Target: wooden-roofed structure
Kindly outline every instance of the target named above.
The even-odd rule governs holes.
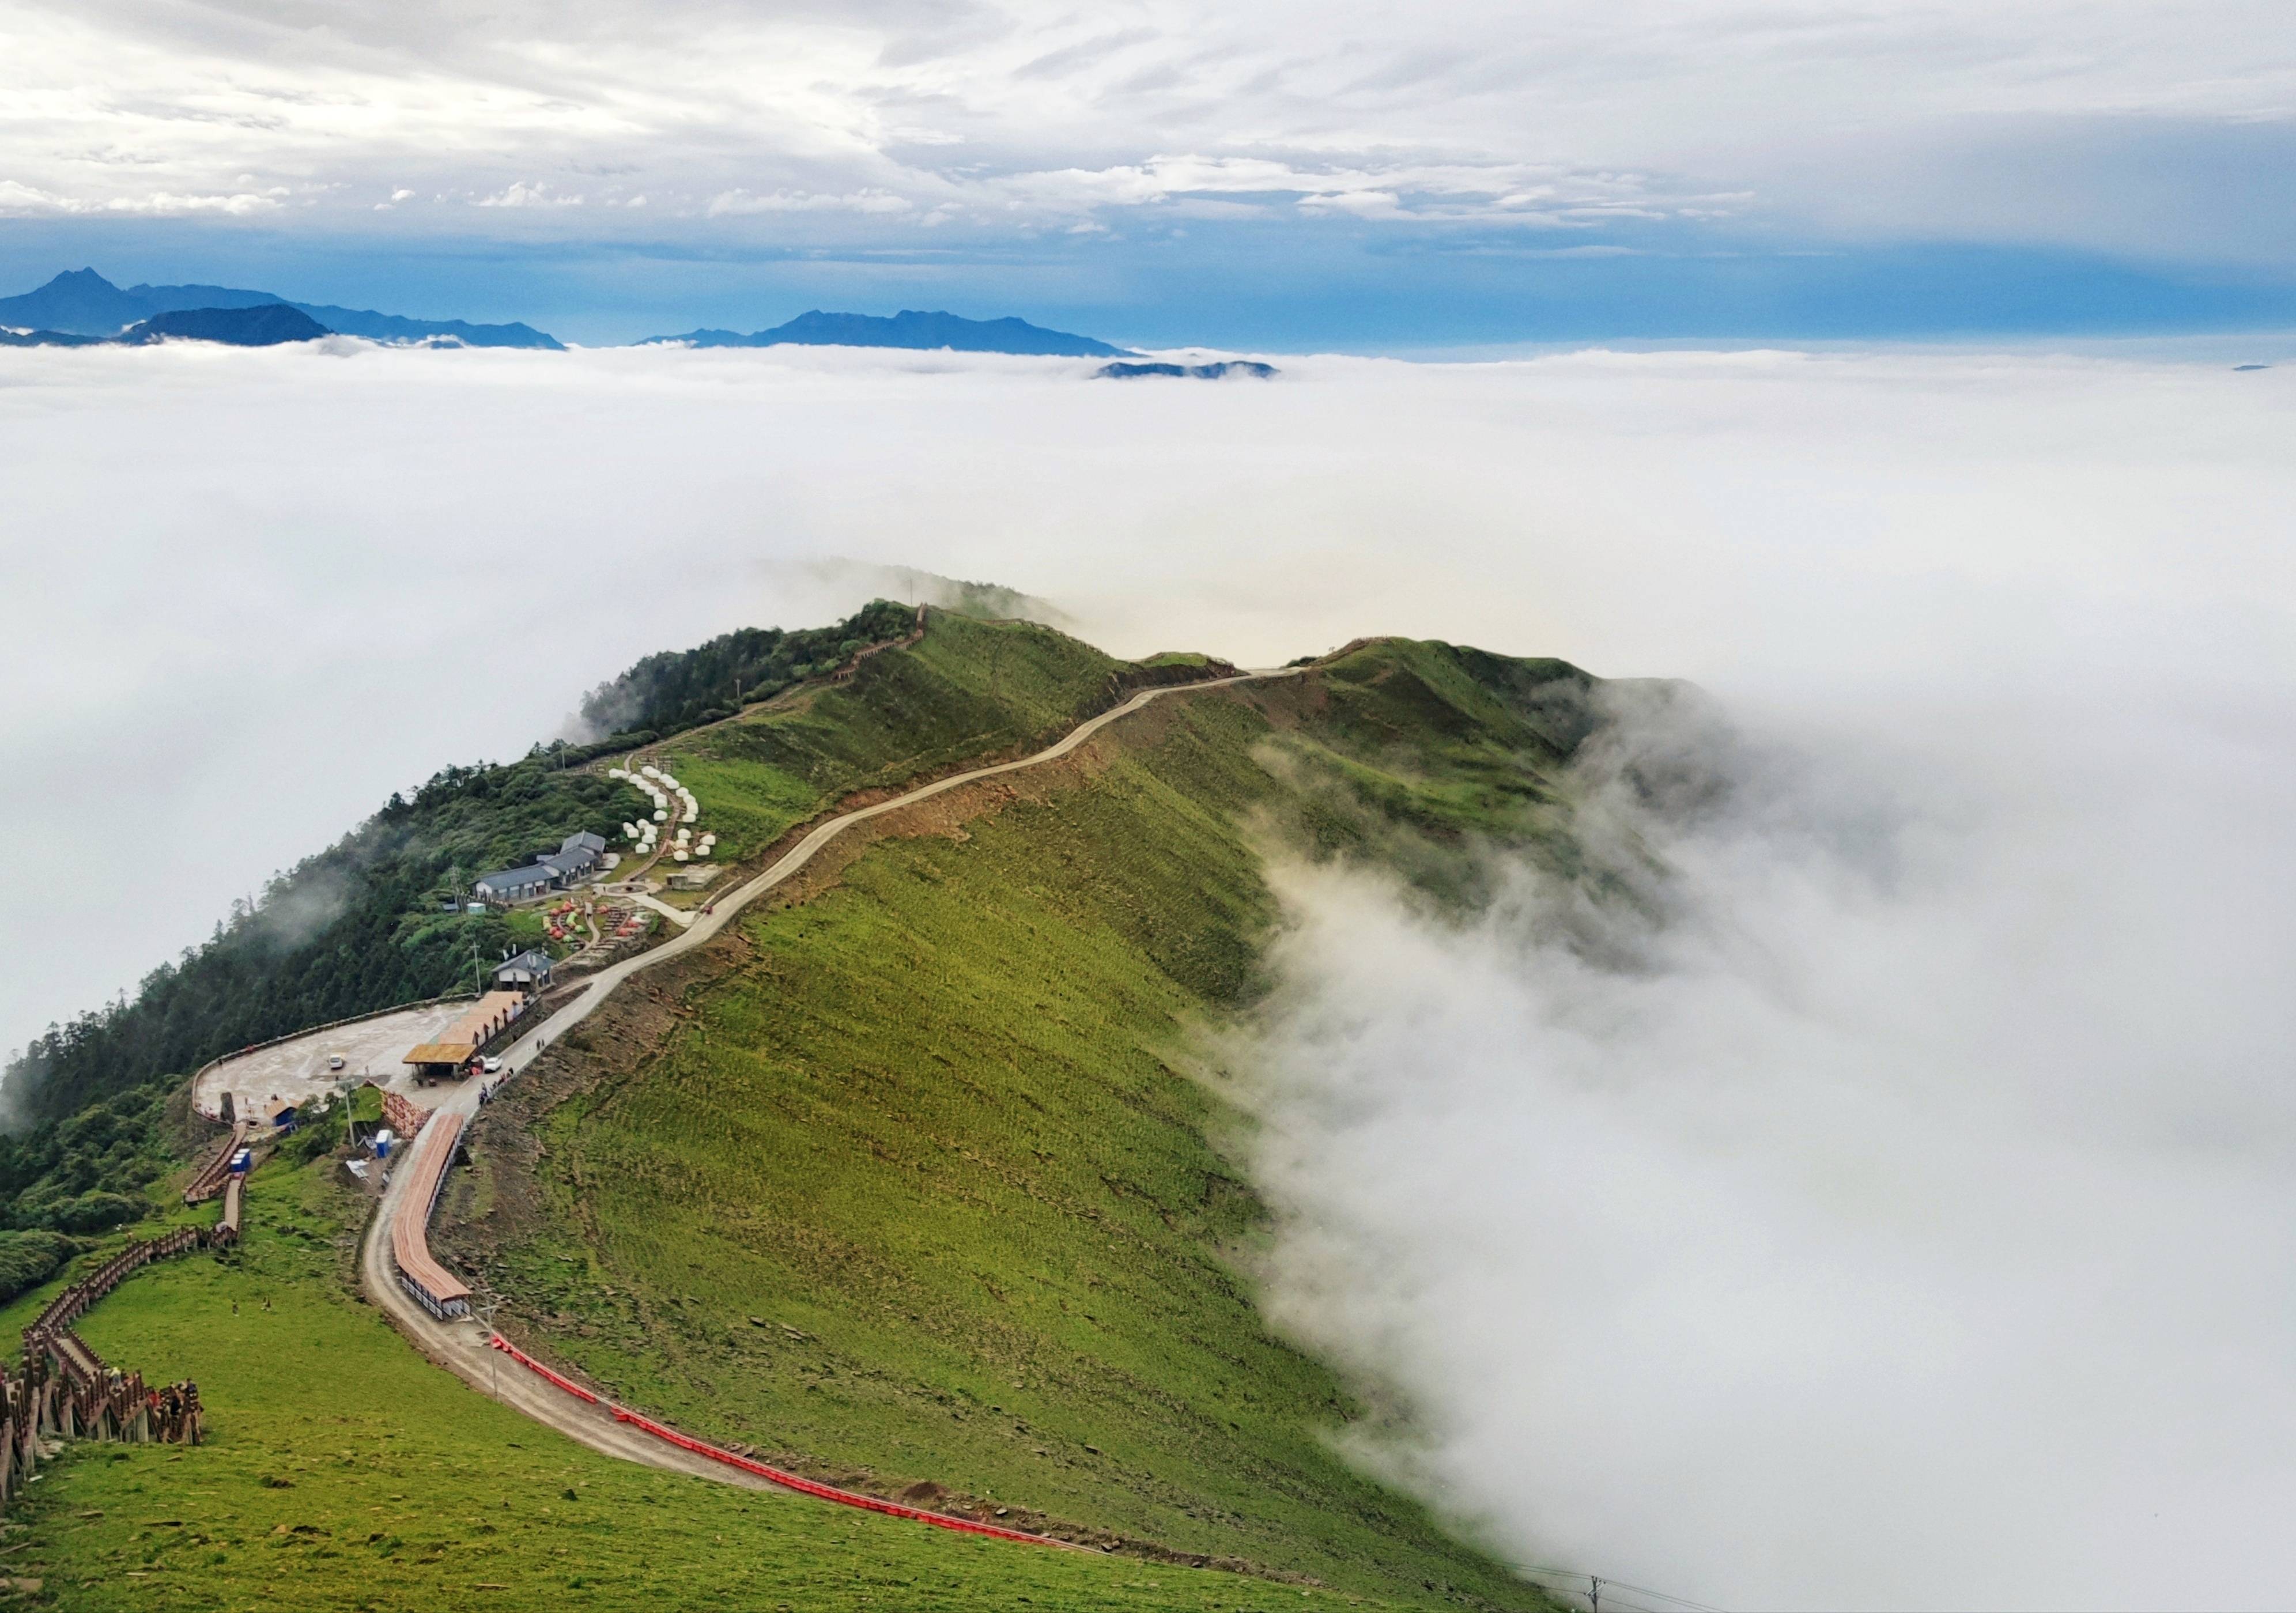
[[[391,1225],[392,1251],[402,1287],[433,1315],[442,1320],[469,1314],[469,1289],[431,1257],[427,1242],[427,1226],[458,1146],[465,1118],[458,1114],[436,1114],[425,1130],[406,1168],[415,1173],[404,1190]]]
[[[414,1067],[418,1079],[458,1078],[467,1073],[470,1063],[480,1048],[504,1031],[528,1009],[528,998],[521,991],[488,991],[452,1024],[438,1033],[434,1039],[412,1048],[401,1061]]]

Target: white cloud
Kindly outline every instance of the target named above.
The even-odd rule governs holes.
[[[62,197],[11,180],[0,180],[0,214],[16,216],[67,210],[67,203]]]
[[[315,184],[320,217],[343,198],[404,179],[428,192],[503,196],[545,176],[643,161],[657,197],[907,197],[915,209],[826,209],[823,226],[913,228],[927,209],[952,200],[1029,228],[1078,208],[1121,207],[1168,195],[1188,165],[1224,194],[1254,168],[1316,208],[1403,223],[1513,217],[1525,209],[1513,176],[1639,174],[1636,187],[1692,217],[1726,192],[1744,209],[1876,233],[1955,231],[2133,245],[2143,219],[2177,221],[2150,237],[2153,251],[2285,256],[2286,234],[2263,200],[2286,160],[2277,134],[2296,107],[2296,60],[2286,9],[2268,0],[2114,0],[1901,6],[1844,0],[1785,12],[1750,0],[1629,4],[1567,12],[1460,0],[1438,7],[1156,4],[1114,34],[1101,19],[1025,0],[976,4],[926,30],[901,10],[735,14],[681,1],[642,12],[585,5],[546,42],[505,12],[431,18],[414,35],[389,8],[363,8],[317,33],[106,2],[70,10],[0,0],[0,97],[11,114],[10,184],[92,209],[128,195],[263,195],[273,184]],[[701,220],[790,211],[766,204],[698,214]],[[566,213],[555,228],[609,228],[603,215]]]
[[[1684,918],[1622,976],[1559,952],[1538,884],[1464,936],[1414,920],[1377,890],[1300,886],[1285,1040],[1268,1173],[1294,1213],[1283,1314],[1408,1388],[1429,1420],[1416,1472],[1505,1538],[1711,1602],[2259,1605],[2286,1584],[2289,1140],[2289,733],[2296,725],[2296,555],[2270,540],[2296,501],[2296,371],[1973,355],[1588,354],[1472,368],[1287,358],[1284,386],[1124,388],[1064,361],[813,352],[405,352],[362,347],[351,357],[212,349],[18,353],[0,402],[1,549],[18,628],[0,647],[0,745],[40,758],[44,789],[0,809],[0,837],[37,840],[53,798],[85,802],[78,831],[139,860],[132,887],[87,886],[38,933],[0,936],[0,1045],[134,980],[251,887],[442,763],[509,754],[554,730],[580,690],[643,654],[747,623],[818,621],[859,601],[808,564],[828,555],[995,580],[1059,601],[1084,635],[1128,654],[1187,645],[1263,665],[1386,630],[1704,683],[1763,741],[1745,811],[1666,834]],[[529,576],[534,553],[611,589],[642,531],[647,577],[548,678],[488,602]],[[1374,979],[1332,924],[1381,938]],[[249,805],[245,774],[305,781]],[[245,475],[245,441],[266,443],[270,473]]]
[[[898,215],[912,212],[916,205],[906,198],[883,190],[868,189],[844,194],[780,192],[758,195],[740,190],[723,192],[711,199],[706,210],[712,216],[792,212],[847,212],[880,215]]]
[[[0,216],[102,215],[170,217],[212,214],[242,217],[272,211],[281,207],[289,192],[285,187],[275,187],[264,192],[191,195],[163,192],[116,194],[96,199],[67,196],[0,179]]]
[[[2277,1206],[2296,1185],[2296,1109],[2281,1073],[2296,1016],[2284,990],[2296,862],[2282,827],[2296,801],[2296,770],[2266,737],[2295,713],[2284,694],[2237,717],[2103,669],[2098,687],[2004,689],[1981,704],[1911,685],[1848,729],[1804,710],[1754,714],[1763,746],[1704,753],[1739,798],[1688,823],[1621,808],[1672,866],[1657,928],[1517,864],[1488,918],[1453,928],[1368,880],[1296,871],[1287,880],[1286,991],[1265,1041],[1260,1168],[1286,1213],[1272,1303],[1285,1326],[1405,1393],[1419,1427],[1368,1451],[1521,1560],[1585,1568],[1720,1606],[1775,1608],[2239,1608],[2269,1605],[2296,1565],[2282,1519],[2296,1500],[2296,1309],[2283,1281],[2296,1240]]]
[[[1519,164],[1392,160],[1369,165],[1290,157],[1167,153],[1132,166],[1019,174],[997,182],[996,188],[1026,209],[1054,211],[1166,206],[1246,217],[1288,209],[1345,212],[1357,217],[1564,225],[1606,217],[1656,217],[1644,203],[1651,199],[1643,176],[1570,172]]]
[[[585,202],[582,194],[553,193],[547,182],[530,184],[521,181],[513,183],[501,191],[476,200],[474,205],[483,208],[555,208],[579,207]]]

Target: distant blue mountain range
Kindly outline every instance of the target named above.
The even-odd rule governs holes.
[[[202,307],[166,311],[129,327],[114,340],[127,344],[143,344],[172,338],[214,341],[240,346],[269,346],[312,340],[329,333],[326,328],[300,309],[276,302],[242,307]]]
[[[20,331],[0,327],[0,347],[34,347],[144,346],[170,339],[194,340],[242,347],[259,347],[308,340],[329,334],[327,329],[299,309],[279,302],[232,308],[198,308],[167,311],[135,323],[115,335],[101,336],[44,330]]]
[[[85,345],[98,341],[140,341],[174,334],[251,346],[300,340],[332,332],[385,341],[455,340],[467,346],[563,349],[555,338],[523,323],[475,324],[458,320],[425,320],[328,305],[303,304],[262,291],[202,284],[117,286],[90,267],[60,274],[35,291],[0,299],[0,346]],[[1090,337],[1039,327],[1014,316],[980,322],[944,312],[903,311],[890,317],[813,310],[772,329],[745,334],[711,328],[655,340],[645,345],[675,343],[697,348],[761,348],[784,344],[1110,358],[1136,357],[1128,350]],[[267,316],[254,321],[207,317],[266,308],[291,310],[304,323]]]
[[[449,338],[468,346],[562,349],[556,339],[523,323],[475,324],[458,320],[425,320],[325,305],[301,304],[269,292],[209,285],[138,285],[122,290],[90,268],[62,273],[35,291],[0,299],[0,327],[105,339],[157,317],[194,311],[238,310],[284,305],[320,326],[315,335],[332,332],[384,341],[415,341]]]
[[[746,335],[722,330],[700,330],[679,336],[652,339],[655,342],[676,342],[699,348],[758,348],[786,344],[837,346],[1070,356],[1120,357],[1128,351],[1088,337],[1040,328],[1013,316],[980,322],[942,312],[903,311],[891,317],[813,310],[776,327]]]
[[[1275,367],[1262,362],[1245,360],[1227,360],[1188,365],[1168,362],[1110,363],[1095,372],[1095,377],[1117,380],[1160,377],[1222,380],[1237,376],[1265,380],[1275,378],[1279,373]]]

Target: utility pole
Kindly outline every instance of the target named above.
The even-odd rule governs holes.
[[[1599,1576],[1590,1576],[1590,1613],[1599,1613],[1602,1581]]]

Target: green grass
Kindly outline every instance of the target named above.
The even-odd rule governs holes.
[[[789,828],[852,791],[893,786],[1054,737],[1094,707],[1127,665],[1048,627],[1028,622],[987,622],[938,610],[929,612],[925,638],[910,649],[870,657],[846,684],[809,687],[646,752],[697,795],[702,827],[718,834],[718,860],[728,862],[761,851]]]
[[[109,1359],[200,1381],[212,1435],[202,1448],[79,1445],[48,1467],[13,1509],[0,1575],[43,1579],[45,1605],[77,1609],[369,1609],[480,1606],[530,1613],[573,1609],[1178,1609],[1211,1613],[1316,1605],[1332,1599],[1241,1577],[969,1538],[777,1494],[746,1491],[616,1462],[542,1429],[430,1365],[343,1288],[352,1205],[316,1172],[266,1168],[251,1185],[249,1240],[236,1263],[198,1254],[142,1272],[92,1312],[80,1331]],[[18,1326],[31,1312],[20,1303],[6,1314]]]
[[[1568,807],[1553,789],[1557,692],[1573,675],[1439,646],[1386,641],[1259,694],[1177,696],[1121,725],[1098,766],[1028,777],[1018,799],[947,836],[878,843],[805,906],[755,913],[668,1005],[674,1028],[620,1054],[616,1017],[648,1011],[646,987],[606,1007],[553,1056],[592,1062],[598,1077],[541,1119],[533,1176],[497,1103],[451,1197],[481,1219],[437,1240],[513,1298],[504,1322],[648,1410],[844,1479],[888,1489],[924,1478],[1012,1507],[1014,1521],[1058,1520],[1292,1576],[1288,1580],[969,1540],[912,1524],[643,1470],[584,1452],[462,1387],[348,1297],[353,1194],[275,1160],[256,1176],[242,1253],[148,1268],[102,1305],[81,1331],[119,1364],[201,1380],[214,1424],[207,1448],[78,1446],[19,1503],[0,1574],[43,1577],[55,1606],[321,1609],[445,1605],[852,1609],[1269,1609],[1340,1597],[1362,1607],[1543,1606],[1535,1592],[1340,1459],[1332,1439],[1366,1409],[1324,1368],[1266,1331],[1249,1277],[1266,1214],[1226,1150],[1243,1123],[1201,1061],[1213,1030],[1255,1002],[1271,905],[1259,869],[1265,840],[1393,864],[1442,897],[1472,889],[1474,839],[1491,834],[1568,855]],[[721,833],[745,810],[758,844],[839,795],[1041,741],[1105,699],[1116,662],[1041,628],[939,617],[922,644],[868,661],[862,677],[683,738],[670,762]],[[20,1328],[45,1290],[0,1313]]]
[[[1537,1606],[1537,1595],[1335,1455],[1332,1437],[1364,1411],[1326,1370],[1268,1335],[1253,1304],[1247,1260],[1265,1213],[1219,1145],[1242,1121],[1190,1069],[1201,1033],[1257,996],[1257,953],[1272,913],[1248,819],[1328,851],[1382,857],[1442,893],[1468,885],[1467,836],[1552,839],[1559,818],[1537,691],[1562,677],[1477,667],[1468,651],[1389,642],[1357,652],[1309,687],[1270,689],[1264,700],[1188,696],[1128,724],[1108,770],[964,825],[965,836],[878,843],[825,895],[746,921],[747,954],[689,993],[677,1029],[634,1068],[619,1066],[548,1117],[540,1183],[550,1213],[508,1236],[463,1244],[547,1347],[636,1403],[696,1429],[894,1486],[919,1480],[1189,1552],[1236,1557],[1361,1594]]]

